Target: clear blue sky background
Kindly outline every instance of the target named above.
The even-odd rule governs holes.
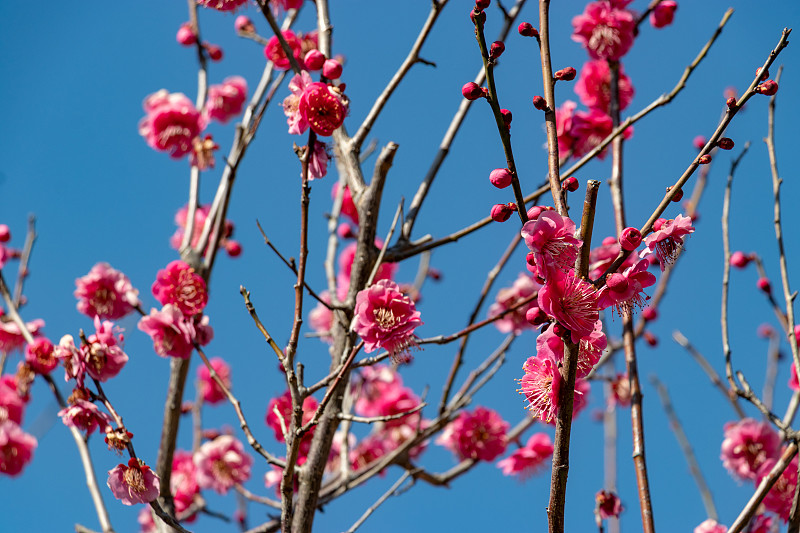
[[[50,339],[91,328],[91,322],[75,310],[74,280],[103,260],[128,274],[148,308],[156,303],[148,291],[157,271],[177,256],[168,244],[175,211],[187,201],[188,165],[151,150],[136,132],[144,97],[162,88],[196,97],[195,53],[176,44],[174,34],[187,17],[185,1],[91,3],[0,3],[0,101],[5,102],[0,134],[0,221],[12,227],[14,246],[22,245],[27,214],[37,215],[39,232],[26,289],[25,319],[44,318]],[[722,373],[719,313],[722,258],[719,222],[724,181],[731,161],[748,139],[754,143],[736,175],[731,226],[733,248],[762,253],[776,289],[779,285],[771,206],[771,185],[765,146],[767,98],[753,98],[728,131],[738,146],[715,159],[699,222],[652,330],[661,339],[657,348],[640,347],[648,460],[656,523],[661,531],[689,531],[707,517],[648,376],[655,373],[666,383],[713,492],[722,523],[730,524],[750,495],[751,486],[734,483],[718,461],[723,425],[736,415],[698,367],[669,337],[680,328]],[[286,255],[297,255],[299,170],[281,108],[272,105],[239,173],[229,214],[245,252],[238,261],[221,256],[214,271],[208,313],[216,333],[207,353],[228,359],[233,369],[234,388],[259,439],[276,453],[282,451],[262,422],[268,400],[285,389],[273,358],[246,313],[237,288],[243,283],[272,333],[284,343],[291,327],[294,277],[261,242],[255,219]],[[673,104],[641,121],[626,146],[625,179],[629,221],[638,227],[694,156],[693,137],[712,134],[724,104],[724,88],[744,89],[779,38],[782,28],[797,23],[800,9],[795,1],[736,2],[736,12],[714,48]],[[439,67],[415,66],[372,131],[382,145],[392,140],[400,145],[386,188],[380,231],[385,234],[400,196],[411,199],[461,98],[459,87],[473,78],[481,63],[467,14],[471,1],[448,4],[422,54]],[[544,531],[550,469],[523,484],[485,463],[444,490],[422,485],[388,502],[363,526],[362,531]],[[36,383],[24,426],[40,439],[34,460],[19,479],[0,478],[0,509],[4,531],[68,531],[77,522],[98,529],[72,440],[55,416],[57,408],[44,384]],[[343,77],[352,103],[348,125],[353,131],[405,55],[427,14],[428,2],[333,2],[334,51],[348,56]],[[504,162],[489,109],[482,105],[472,109],[418,221],[416,233],[443,236],[487,214],[492,204],[513,199],[488,185],[488,172]],[[629,112],[638,111],[674,84],[719,23],[727,2],[681,2],[674,25],[658,32],[646,24],[623,64],[637,91]],[[495,225],[433,254],[433,265],[443,271],[445,280],[424,290],[422,336],[451,333],[463,327],[484,278],[513,235],[515,224]],[[154,464],[169,366],[130,317],[123,320],[130,363],[105,389],[133,432],[139,455]],[[513,141],[525,192],[539,185],[546,171],[542,118],[529,102],[542,88],[535,44],[512,33],[497,74],[502,104],[514,112]],[[590,407],[574,424],[567,521],[569,531],[593,531],[593,496],[602,486],[602,427],[590,414],[603,406],[600,386],[593,385]],[[783,178],[784,217],[794,289],[800,287],[800,250],[793,230],[799,225],[796,151],[798,64],[794,43],[778,60],[786,66],[778,100],[777,144]],[[760,388],[768,344],[754,333],[760,322],[776,323],[750,270],[733,272],[732,341],[735,364]],[[254,88],[263,67],[262,47],[234,36],[233,16],[202,10],[203,37],[224,47],[225,60],[210,65],[210,83],[241,74]],[[535,336],[526,332],[510,350],[506,364],[475,401],[499,410],[513,425],[525,414],[514,381],[524,360],[534,353]],[[317,531],[345,531],[400,473],[395,470],[329,505],[316,519]],[[455,347],[429,347],[402,371],[405,381],[436,402]],[[587,54],[570,39],[572,17],[583,9],[583,2],[552,3],[554,66],[582,66]],[[310,284],[323,288],[322,247],[333,174],[312,186]],[[620,412],[619,490],[625,505],[624,531],[641,529],[630,450],[629,411]],[[328,368],[327,347],[307,338],[299,350],[310,380]],[[503,339],[496,330],[486,330],[471,341],[466,363],[475,366]],[[137,508],[122,507],[104,490],[116,531],[135,532]],[[95,437],[90,444],[103,489],[106,472],[120,461]],[[598,240],[612,232],[608,188],[602,187],[595,233]],[[237,426],[231,407],[225,404],[206,410],[206,427]],[[431,445],[421,464],[436,472],[455,464],[449,453]],[[775,398],[782,414],[787,399],[788,362],[783,360]],[[577,178],[607,180],[608,162],[587,166]],[[249,489],[272,496],[262,483],[266,465],[256,461]],[[509,285],[524,266],[521,249],[496,288]],[[235,499],[207,495],[211,508],[230,515]],[[226,154],[234,127],[209,127]],[[204,174],[202,199],[209,202],[220,169]],[[192,527],[198,532],[220,531],[219,521],[204,516]],[[307,32],[314,25],[308,2],[296,29]],[[489,11],[488,36],[496,34],[500,18],[493,6]],[[401,265],[399,280],[413,281],[415,261]],[[557,100],[576,99],[569,84],[558,84]],[[265,519],[265,509],[249,505],[251,526]],[[536,23],[536,8],[530,0],[520,19]],[[246,9],[263,35],[268,29],[255,8]],[[178,446],[189,448],[191,435],[183,429]],[[647,2],[638,0],[631,7],[642,10]]]

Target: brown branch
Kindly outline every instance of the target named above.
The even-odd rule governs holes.
[[[414,471],[410,471],[406,470],[397,480],[377,501],[366,510],[363,514],[347,531],[347,533],[354,533],[367,519],[381,505],[390,497],[395,494],[395,493],[406,480],[413,475]],[[415,482],[412,478],[412,484]]]
[[[28,219],[28,228],[26,238],[20,258],[16,283],[14,290],[14,304],[18,310],[23,304],[22,296],[23,292],[24,282],[27,277],[29,261],[33,246],[37,237],[36,228],[36,216],[30,215]]]
[[[246,308],[253,319],[257,328],[262,334],[278,358],[281,363],[285,356],[282,350],[277,344],[272,336],[270,335],[261,321],[250,299],[250,293],[244,286],[240,286],[240,292],[244,299]]]

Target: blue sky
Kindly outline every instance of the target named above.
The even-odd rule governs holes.
[[[75,308],[74,280],[102,260],[125,272],[140,291],[146,309],[156,304],[148,291],[156,272],[177,256],[168,243],[175,211],[187,201],[188,165],[149,149],[137,132],[143,98],[162,88],[196,97],[196,55],[175,43],[175,31],[187,18],[185,1],[151,3],[52,3],[34,10],[19,1],[0,4],[0,100],[6,103],[0,127],[0,222],[11,226],[14,246],[21,246],[28,213],[37,215],[39,233],[26,286],[25,319],[43,318],[51,340],[92,326]],[[720,230],[721,199],[730,162],[748,139],[753,146],[737,172],[732,205],[731,238],[733,248],[762,253],[774,287],[779,286],[771,207],[771,185],[765,145],[767,98],[753,98],[726,132],[738,145],[715,159],[698,222],[652,331],[661,340],[657,348],[639,348],[648,459],[656,522],[662,530],[689,531],[707,517],[648,376],[655,373],[667,386],[713,492],[722,523],[731,524],[752,488],[732,482],[718,459],[723,425],[735,415],[699,368],[669,337],[678,328],[723,372],[718,314],[722,265]],[[229,213],[244,251],[238,260],[220,257],[213,275],[208,313],[216,333],[208,355],[225,357],[232,366],[234,388],[261,441],[282,452],[262,422],[268,399],[284,390],[275,361],[245,311],[238,285],[245,285],[273,335],[285,344],[291,327],[294,277],[263,244],[254,221],[259,220],[277,247],[287,255],[297,255],[299,170],[281,108],[272,106],[240,170]],[[800,6],[784,0],[768,3],[736,2],[734,15],[711,52],[673,104],[638,123],[626,147],[625,182],[629,219],[639,226],[694,156],[693,137],[714,132],[728,86],[745,89],[784,29],[798,21]],[[399,198],[411,199],[461,98],[459,87],[473,78],[481,62],[467,14],[471,1],[448,4],[422,54],[438,66],[415,65],[372,130],[381,145],[393,140],[400,145],[386,188],[378,233],[386,234]],[[502,476],[494,465],[483,464],[445,490],[422,484],[383,505],[361,531],[544,530],[550,470],[523,483]],[[65,531],[77,522],[98,529],[71,438],[55,416],[56,407],[44,384],[36,383],[24,426],[40,439],[34,460],[20,478],[0,478],[0,509],[7,531]],[[403,58],[427,15],[428,3],[350,2],[333,3],[334,52],[347,55],[343,77],[351,103],[347,126],[353,131]],[[474,106],[439,175],[416,226],[416,235],[444,236],[488,214],[491,204],[513,200],[488,184],[487,173],[504,162],[489,108]],[[629,112],[638,111],[672,86],[714,30],[728,5],[720,2],[681,2],[673,27],[655,31],[647,23],[623,64],[637,91]],[[487,273],[515,233],[512,221],[491,226],[432,255],[432,264],[444,272],[442,283],[426,285],[421,306],[424,337],[461,330]],[[122,321],[130,363],[105,389],[135,436],[137,452],[151,464],[155,459],[168,367],[130,317]],[[539,185],[546,172],[543,126],[529,99],[542,91],[538,57],[532,41],[511,33],[497,75],[502,105],[514,111],[513,142],[525,192]],[[570,531],[592,531],[593,494],[602,487],[602,428],[590,414],[603,405],[600,386],[593,385],[590,408],[574,424],[567,522]],[[799,112],[792,98],[798,85],[796,52],[792,44],[777,61],[785,65],[778,101],[777,141],[789,265],[796,274],[800,253],[792,230],[800,223],[794,144]],[[734,362],[760,389],[767,345],[754,331],[763,321],[776,325],[751,269],[732,272],[731,323]],[[234,36],[233,16],[200,10],[203,38],[224,47],[224,60],[209,66],[210,83],[241,74],[253,88],[263,67],[262,47]],[[512,425],[524,415],[522,398],[514,391],[522,362],[534,352],[535,336],[527,332],[511,347],[504,367],[474,401],[498,410]],[[396,470],[328,506],[316,521],[318,531],[343,531],[401,474]],[[455,349],[448,345],[426,348],[403,373],[404,381],[420,392],[428,384],[435,403]],[[587,54],[570,39],[572,17],[584,8],[582,2],[560,2],[551,7],[555,67],[582,66]],[[334,174],[312,186],[310,284],[324,286],[322,241]],[[625,505],[623,530],[640,529],[630,450],[629,412],[620,412],[619,491]],[[327,370],[327,349],[316,339],[303,339],[299,350],[309,380]],[[503,340],[499,332],[487,328],[472,339],[465,363],[475,366]],[[118,532],[136,531],[136,510],[117,505],[106,490],[113,525]],[[596,240],[612,232],[609,190],[600,187]],[[90,443],[101,484],[117,460],[96,437]],[[449,452],[431,445],[421,464],[440,472],[455,464]],[[206,411],[207,427],[237,426],[231,407],[224,404]],[[609,178],[609,163],[595,162],[576,174],[580,181]],[[778,378],[776,404],[781,414],[787,399],[788,363],[784,358]],[[524,266],[522,249],[492,291],[510,285]],[[234,131],[231,124],[209,128],[226,154]],[[271,495],[262,482],[266,465],[256,463],[249,489]],[[220,169],[205,174],[200,196],[210,202]],[[231,514],[236,500],[208,495],[210,507]],[[220,522],[203,516],[193,529],[218,532]],[[401,264],[398,280],[413,281],[416,261]],[[489,12],[487,36],[496,34],[500,19],[493,7]],[[571,86],[559,83],[556,100],[575,99]],[[264,36],[268,29],[253,6],[246,10]],[[520,18],[536,24],[536,7],[531,0]],[[266,511],[251,503],[250,524],[258,524]],[[307,11],[295,27],[306,32],[315,24]],[[190,447],[189,431],[183,431],[178,446]],[[642,10],[647,2],[636,0],[631,7]],[[609,323],[618,336],[619,321]]]

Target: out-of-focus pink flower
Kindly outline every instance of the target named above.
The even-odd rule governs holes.
[[[631,400],[631,395],[630,380],[627,373],[618,373],[615,378],[611,383],[611,387],[612,395],[609,401],[611,405],[618,405],[624,407],[630,406]]]
[[[506,435],[510,427],[509,423],[503,420],[496,411],[483,407],[478,407],[472,412],[462,411],[457,418],[449,424],[436,440],[436,444],[444,446],[454,453],[459,461],[470,458],[480,460],[491,461],[504,453],[507,446]]]
[[[621,273],[613,273],[606,278],[606,284],[599,292],[598,304],[601,310],[612,306],[620,316],[626,316],[631,314],[635,308],[641,309],[649,298],[642,290],[656,283],[656,277],[647,270],[649,263],[645,260],[640,260],[633,266],[628,268]]]
[[[571,121],[571,127],[568,132],[572,139],[572,148],[574,157],[581,157],[591,151],[605,139],[613,130],[613,122],[610,116],[604,110],[596,109],[591,109],[587,112],[582,111],[578,111],[573,114]],[[623,133],[624,139],[629,139],[633,133],[633,127],[628,127]],[[605,149],[599,153],[597,157],[602,160],[605,157],[606,151]]]
[[[573,40],[582,44],[592,58],[598,60],[618,60],[629,51],[633,43],[636,26],[636,20],[632,12],[619,8],[609,1],[603,0],[588,3],[583,14],[575,16],[572,21],[574,32],[572,36]]]
[[[574,90],[583,104],[590,108],[596,108],[607,114],[609,110],[611,97],[610,88],[611,74],[607,60],[596,60],[586,62],[582,68]],[[621,63],[619,69],[619,100],[620,110],[624,110],[630,103],[635,93],[629,77],[623,71]]]
[[[352,270],[352,266],[357,250],[357,242],[351,242],[341,252],[338,259],[338,264],[339,270],[337,274],[337,282],[338,290],[346,293],[349,287]],[[398,268],[398,263],[382,263],[378,268],[374,281],[377,282],[381,280],[392,280],[394,277]],[[375,244],[377,248],[382,248],[384,242],[380,239],[376,237]]]
[[[492,318],[517,305],[521,302],[537,293],[541,286],[525,273],[520,273],[510,288],[504,288],[498,291],[495,302],[491,305],[488,311],[488,316]],[[524,330],[533,328],[532,324],[526,320],[526,313],[532,309],[538,309],[537,299],[535,298],[530,302],[520,307],[514,311],[495,321],[495,325],[500,332],[505,333],[513,332],[518,335]]]
[[[107,484],[115,497],[125,505],[131,505],[149,503],[158,497],[160,485],[160,479],[151,471],[149,467],[135,458],[130,458],[128,465],[120,464],[108,472],[109,476]]]
[[[664,221],[659,225],[657,220],[653,232],[645,237],[644,241],[647,247],[640,255],[643,259],[648,254],[655,253],[658,258],[662,273],[665,269],[666,265],[671,265],[676,259],[683,247],[684,237],[694,232],[695,228],[693,227],[691,218],[679,214],[673,219]]]
[[[553,444],[549,436],[545,433],[535,433],[530,437],[525,445],[515,451],[508,457],[498,462],[497,467],[501,469],[504,475],[518,475],[521,479],[525,479],[538,471],[544,464],[547,459],[552,455],[554,448]]]
[[[382,279],[370,287],[359,292],[356,297],[354,324],[353,329],[364,340],[366,353],[381,349],[386,350],[396,359],[407,352],[415,343],[414,330],[423,323],[413,301],[400,291],[399,285],[390,280]]]
[[[384,406],[385,402],[394,402],[403,386],[403,382],[400,374],[387,365],[378,365],[361,368],[359,378],[353,385],[353,392],[356,398],[355,410],[360,416],[375,417],[387,412]]]
[[[330,157],[328,153],[328,146],[326,143],[315,141],[314,145],[314,149],[311,154],[309,162],[309,180],[320,179],[327,175],[327,168]]]
[[[592,370],[599,360],[607,345],[607,341],[606,336],[603,332],[602,320],[598,320],[595,324],[593,331],[587,336],[580,341],[577,368],[577,378],[583,378]],[[537,355],[548,351],[556,361],[563,362],[564,358],[564,344],[562,339],[554,332],[554,328],[551,327],[539,334],[537,338]]]
[[[368,466],[389,452],[388,443],[382,435],[372,434],[359,441],[356,447],[351,449],[349,456],[350,464],[353,471],[359,470]],[[381,475],[385,474],[381,471]]]
[[[73,427],[85,432],[87,436],[92,434],[99,427],[101,433],[105,433],[112,429],[112,420],[110,416],[100,410],[94,403],[81,399],[76,399],[72,404],[59,411],[58,415],[66,426]]]
[[[308,123],[305,117],[299,110],[299,106],[300,100],[306,87],[313,83],[312,79],[307,71],[303,71],[299,74],[296,74],[291,80],[288,85],[291,94],[284,99],[282,105],[284,113],[287,117],[287,123],[289,127],[288,133],[298,135],[304,133],[308,127]]]
[[[292,430],[292,406],[290,393],[287,391],[281,395],[271,399],[268,405],[265,421],[268,427],[272,428],[276,439],[280,442],[284,442],[283,428],[282,423],[288,433]],[[302,410],[303,408],[302,424],[306,424],[312,420],[318,406],[318,401],[312,396],[308,396],[303,401]],[[310,449],[311,441],[316,428],[312,427],[310,431],[303,436],[299,448],[299,457],[304,458]]]
[[[158,272],[156,281],[152,284],[152,292],[155,297],[162,305],[173,304],[187,317],[203,312],[208,300],[207,286],[205,280],[190,266],[181,260],[176,260],[169,263],[165,269]]]
[[[193,140],[206,126],[205,121],[190,99],[181,93],[169,93],[164,89],[148,96],[144,101],[143,105],[146,115],[139,123],[139,132],[145,139],[148,145],[155,150],[168,152],[172,158],[180,158],[191,152],[193,148]]]
[[[268,41],[265,47],[264,52],[265,57],[274,64],[276,70],[289,70],[291,67],[291,63],[285,53],[277,36],[273,35]],[[302,46],[300,38],[291,30],[282,30],[282,35],[292,51],[292,54],[298,63],[302,66]]]
[[[203,364],[198,369],[198,384],[205,403],[210,404],[216,404],[226,399],[226,396],[221,387],[211,378],[211,374],[207,366]],[[214,357],[209,362],[218,376],[229,390],[231,389],[231,371],[229,366],[222,358]]]
[[[798,378],[796,367],[793,361],[790,366],[790,378],[788,384],[789,388],[794,391],[800,391],[800,381]]]
[[[177,450],[174,454],[172,464],[172,471],[170,479],[170,490],[174,497],[175,507],[176,513],[180,515],[190,507],[195,495],[199,493],[199,487],[196,480],[196,469],[193,460],[192,452]]]
[[[36,438],[24,432],[17,423],[12,420],[6,420],[0,423],[0,473],[11,476],[15,476],[19,475],[32,458],[33,451],[38,445]]]
[[[331,343],[333,340],[330,335],[330,331],[333,324],[333,311],[320,302],[318,302],[315,308],[309,313],[309,324],[316,333],[321,335],[320,339],[324,342]],[[320,299],[330,305],[330,295],[328,291],[323,291],[320,295]]]
[[[544,211],[534,220],[529,220],[523,226],[521,232],[526,244],[533,254],[537,274],[542,278],[548,279],[552,270],[567,271],[574,266],[582,241],[575,237],[575,223],[568,217],[564,217],[553,211]]]
[[[612,517],[618,517],[622,511],[623,507],[619,498],[614,492],[603,490],[601,490],[595,495],[597,512],[601,520],[605,520]]]
[[[693,533],[727,533],[727,527],[723,525],[718,524],[716,520],[711,519],[707,519],[698,526],[694,528]]]
[[[18,424],[22,423],[26,401],[19,395],[14,376],[7,374],[0,379],[0,423],[10,420]]]
[[[34,372],[41,374],[49,374],[58,364],[58,360],[55,355],[54,351],[54,347],[51,341],[44,337],[39,337],[34,339],[34,343],[26,345],[25,352],[25,358],[26,362]]]
[[[343,124],[348,111],[348,107],[346,101],[339,90],[323,83],[315,82],[306,87],[300,100],[298,109],[308,123],[313,132],[321,136],[329,136]]]
[[[170,245],[173,249],[180,250],[181,243],[184,236],[184,232],[187,224],[188,212],[188,207],[184,206],[177,211],[174,219],[178,228],[174,234],[170,237]],[[194,218],[195,222],[192,237],[189,245],[193,247],[198,244],[202,231],[210,210],[211,205],[199,205],[196,210]],[[239,246],[239,253],[233,253],[230,247],[234,244],[239,245],[235,241],[231,240],[234,230],[234,223],[226,219],[224,224],[220,241],[220,246],[225,248],[230,257],[237,257],[241,251]]]
[[[137,521],[140,527],[139,533],[157,533],[157,527],[153,519],[150,508],[144,507],[146,508],[142,508],[137,516]]]
[[[766,509],[779,515],[784,522],[788,521],[797,484],[798,478],[798,457],[795,456],[767,494],[762,503]],[[777,459],[767,459],[760,468],[756,482],[757,486],[768,475],[777,462]]]
[[[152,308],[150,314],[141,318],[138,323],[138,328],[150,336],[154,343],[154,348],[157,354],[163,357],[170,356],[186,359],[191,355],[193,348],[193,341],[197,341],[201,345],[206,345],[213,337],[213,330],[208,324],[209,320],[208,316],[203,316],[199,321],[185,317],[175,305],[166,304],[161,311]]]
[[[760,468],[767,460],[777,458],[780,447],[780,437],[766,421],[759,422],[750,418],[746,418],[740,421],[727,423],[724,427],[724,438],[721,448],[721,457],[724,467],[729,470],[732,475],[743,480],[753,480],[758,477]]]
[[[758,514],[751,520],[746,533],[769,533],[773,531],[773,517],[767,514]]]
[[[246,4],[248,0],[198,0],[197,4],[220,11],[234,11],[241,6]]]
[[[104,382],[118,374],[130,358],[124,352],[122,347],[124,339],[121,328],[116,327],[111,321],[102,321],[96,316],[94,323],[96,333],[88,337],[88,346],[82,345],[79,350],[86,364],[86,371],[95,379]]]
[[[555,110],[556,119],[558,148],[560,154],[566,154],[572,150],[575,141],[571,133],[572,129],[574,113],[577,106],[576,102],[569,100],[565,100],[561,106]]]
[[[250,477],[253,459],[245,453],[242,443],[230,435],[222,435],[203,444],[195,454],[193,459],[196,469],[196,481],[201,488],[212,489],[221,494],[225,493],[236,484],[246,482]]]
[[[116,320],[129,314],[139,303],[138,290],[133,287],[128,277],[123,273],[113,268],[108,263],[97,263],[86,276],[76,279],[76,289],[73,295],[78,299],[77,310],[93,319],[96,315],[103,319]]]
[[[303,0],[270,0],[270,3],[279,8],[285,11],[292,9],[297,9],[302,6]]]
[[[76,380],[78,388],[83,388],[87,362],[82,352],[77,349],[74,343],[74,338],[70,335],[65,335],[60,340],[59,345],[55,347],[55,355],[61,362],[65,368],[65,381],[72,379]]]
[[[591,250],[590,254],[589,277],[592,279],[598,279],[614,261],[620,252],[620,245],[618,241],[615,237],[606,237],[600,246]],[[638,259],[635,255],[630,254],[619,268],[624,269],[634,265]]]
[[[672,24],[675,12],[678,6],[676,2],[672,0],[661,0],[651,12],[649,16],[649,20],[651,25],[656,28],[662,28]]]
[[[573,342],[578,342],[592,333],[599,316],[597,301],[597,292],[591,284],[576,276],[573,271],[565,272],[554,271],[540,291],[538,299],[540,308],[564,326],[571,331]]]
[[[241,112],[247,96],[247,84],[245,79],[239,76],[233,76],[225,79],[221,85],[211,85],[208,90],[208,98],[205,111],[208,118],[212,120],[216,120],[224,124]]]
[[[351,194],[349,187],[345,184],[343,195],[341,213],[342,214],[350,218],[357,226],[359,222],[359,215]],[[333,200],[337,197],[339,189],[339,183],[337,182],[332,186],[331,197]]]

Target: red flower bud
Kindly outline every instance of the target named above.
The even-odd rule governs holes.
[[[768,69],[764,69],[763,73],[759,74],[761,70],[760,66],[755,73],[759,76],[758,82],[762,82],[768,79],[769,77],[769,71]]]
[[[771,79],[764,82],[760,85],[755,88],[755,92],[765,95],[770,96],[776,94],[778,90],[778,83]]]
[[[707,142],[707,140],[704,136],[700,135],[697,135],[693,140],[693,145],[696,149],[700,150],[704,147]]]
[[[187,23],[183,23],[180,27],[176,35],[176,39],[178,43],[185,46],[189,46],[194,45],[197,41],[196,35],[192,29],[191,24]]]
[[[566,179],[562,182],[562,189],[572,192],[576,191],[579,187],[579,183],[577,179],[573,176]]]
[[[653,227],[653,231],[659,231],[663,225],[663,224],[667,222],[667,220],[663,218],[659,218],[654,222]]]
[[[539,34],[536,28],[533,27],[530,23],[526,22],[522,22],[518,27],[518,31],[521,36],[528,37],[538,37]]]
[[[244,15],[241,15],[236,18],[234,23],[234,27],[237,32],[246,34],[255,33],[255,27],[253,21],[248,17]]]
[[[656,308],[647,307],[642,310],[642,317],[646,322],[651,322],[657,319],[658,315]]]
[[[440,281],[442,278],[442,273],[439,269],[431,267],[430,266],[427,273],[427,277],[431,278],[434,281]]]
[[[491,44],[489,55],[489,58],[494,60],[500,57],[505,50],[505,44],[501,41],[496,41]]]
[[[707,154],[702,156],[698,159],[698,163],[701,164],[709,164],[711,161],[711,156]]]
[[[566,67],[566,68],[559,70],[554,74],[554,78],[557,80],[572,81],[576,76],[576,69],[572,67]]]
[[[334,59],[329,59],[324,62],[322,69],[323,76],[329,79],[335,80],[341,77],[342,71],[342,66],[340,62]]]
[[[467,82],[462,88],[462,95],[468,100],[475,100],[479,98],[484,96],[484,92],[480,86],[473,82]]]
[[[223,56],[223,51],[219,46],[208,43],[204,43],[203,45],[207,52],[209,57],[213,61],[218,61],[222,60]]]
[[[734,142],[732,139],[725,137],[719,139],[717,143],[720,149],[727,150],[731,150],[734,146]]]
[[[757,285],[760,290],[767,294],[771,294],[771,285],[770,281],[766,278],[759,278],[757,282]]]
[[[539,110],[545,110],[547,106],[545,99],[541,96],[538,95],[533,97],[532,102],[534,107]]]
[[[513,177],[511,172],[506,168],[500,168],[493,170],[490,174],[490,182],[496,187],[501,189],[509,186],[512,182]]]
[[[672,202],[679,202],[683,197],[683,193],[682,189],[679,189],[675,194],[672,199]],[[672,190],[671,186],[666,188],[666,192],[668,193]]]
[[[497,204],[492,207],[491,212],[491,218],[496,222],[505,222],[513,213],[516,207],[512,202],[511,204]]]
[[[637,228],[631,227],[627,227],[622,232],[619,239],[619,242],[623,250],[632,251],[638,248],[642,241],[642,237],[641,233]]]
[[[490,3],[490,0],[475,0],[475,10],[480,11],[482,11],[489,7]]]
[[[548,321],[548,317],[546,313],[538,307],[534,306],[529,308],[526,312],[526,319],[531,325],[537,326],[542,324]]]
[[[325,62],[326,62],[325,57],[323,53],[316,49],[312,49],[307,52],[305,56],[303,61],[306,69],[310,71],[316,71],[322,69]]]
[[[337,231],[337,235],[342,239],[348,239],[355,238],[356,234],[353,231],[352,227],[347,223],[343,222],[338,226]]]
[[[737,103],[736,98],[732,96],[727,99],[726,104],[729,109],[733,109],[736,107]]]
[[[240,243],[232,240],[228,240],[225,244],[225,249],[230,257],[238,257],[242,252],[242,247]]]
[[[479,11],[477,14],[473,9],[471,12],[470,10],[470,17],[473,22],[473,23],[482,25],[485,23],[486,19],[486,15],[483,11]]]
[[[652,347],[656,347],[658,345],[658,341],[657,337],[650,332],[646,330],[643,334],[644,339],[647,343],[648,345]]]
[[[748,266],[748,264],[753,260],[752,256],[746,254],[740,251],[736,251],[731,254],[730,261],[730,265],[734,267],[742,269]]]
[[[506,109],[501,109],[500,112],[505,124],[509,129],[512,121],[512,114],[510,110]]]
[[[5,224],[0,224],[0,242],[7,242],[10,240],[11,236],[9,227]]]
[[[528,209],[527,214],[529,220],[535,220],[542,212],[547,211],[553,210],[553,207],[547,206],[534,206]]]

